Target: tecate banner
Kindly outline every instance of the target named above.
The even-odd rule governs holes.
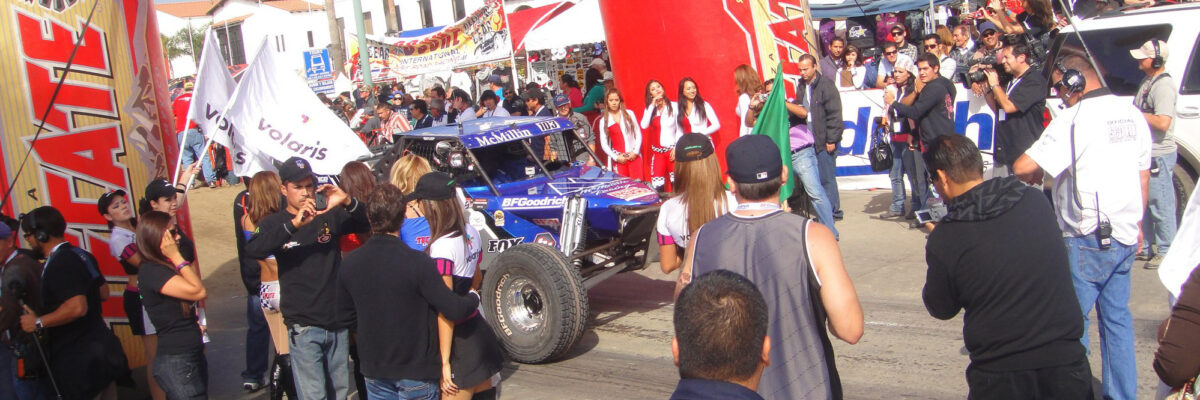
[[[14,217],[40,206],[52,205],[62,212],[68,224],[65,239],[95,254],[102,272],[110,283],[119,284],[127,280],[120,264],[109,255],[107,222],[96,210],[97,197],[110,190],[124,189],[132,202],[142,197],[147,182],[156,177],[172,177],[178,147],[167,87],[166,67],[152,0],[81,0],[77,1],[0,1],[0,43],[4,43],[0,65],[4,85],[0,85],[0,164],[0,189],[11,194],[0,211]],[[120,337],[132,340],[120,294],[103,301],[103,315]],[[191,234],[186,202],[179,208],[177,224]],[[128,348],[131,367],[142,364],[140,345]],[[57,96],[52,96],[73,49],[76,53]],[[44,122],[44,129],[34,142],[40,124]]]
[[[486,0],[484,5],[468,16],[435,32],[417,37],[387,38],[388,43],[368,42],[372,52],[371,58],[384,59],[391,72],[404,76],[446,71],[458,67],[484,63],[508,58],[512,51],[511,36],[507,28],[501,0]]]

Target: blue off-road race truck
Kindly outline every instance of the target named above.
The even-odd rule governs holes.
[[[494,117],[401,133],[393,145],[373,149],[373,170],[380,181],[386,181],[393,163],[405,153],[425,157],[436,170],[451,173],[463,189],[461,195],[469,223],[482,234],[484,278],[481,291],[485,316],[513,361],[536,363],[552,360],[565,354],[583,334],[589,316],[587,290],[621,272],[645,269],[651,252],[649,245],[660,205],[661,196],[644,182],[625,177],[599,166],[594,150],[578,137],[570,120],[562,117]]]

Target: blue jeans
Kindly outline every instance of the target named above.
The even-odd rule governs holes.
[[[912,167],[905,167],[910,164],[911,159],[913,152],[908,149],[907,143],[899,142],[900,143],[892,142],[891,146],[893,158],[893,164],[889,172],[889,177],[891,181],[892,195],[892,202],[888,210],[899,213],[905,213],[906,191],[904,184],[904,174],[907,172],[909,176],[912,198],[912,211],[924,208],[924,205],[919,203],[921,200],[919,196],[920,192],[918,186],[924,178],[918,179],[913,173]]]
[[[394,400],[398,399],[427,400],[435,400],[439,399],[440,393],[439,386],[436,381],[431,381],[409,380],[405,379],[397,380],[376,379],[366,378],[367,400]]]
[[[262,383],[267,368],[269,348],[271,344],[270,333],[261,307],[259,295],[255,293],[247,296],[247,303],[246,316],[248,327],[246,333],[245,345],[246,369],[240,374],[244,382],[251,382]]]
[[[302,400],[333,399],[347,399],[349,378],[348,357],[348,331],[344,329],[332,331],[319,327],[293,324],[288,326],[291,364],[298,396]]]
[[[906,145],[906,150],[902,159],[905,171],[909,177],[913,206],[913,210],[919,210],[928,208],[928,201],[932,196],[932,192],[928,180],[928,172],[922,156],[922,152],[915,150],[908,150]]]
[[[837,148],[832,154],[824,150],[824,145],[817,143],[814,147],[817,157],[820,181],[830,201],[832,210],[832,214],[835,218],[843,216],[843,212],[840,206],[840,196],[838,190],[836,179],[836,166]]]
[[[47,400],[53,397],[53,390],[44,379],[30,380],[20,379],[16,377],[17,367],[17,359],[6,346],[0,346],[0,399],[35,400]]]
[[[207,399],[208,372],[206,358],[202,351],[197,351],[193,353],[179,354],[156,354],[153,362],[152,369],[154,378],[166,394],[168,399]]]
[[[1157,254],[1166,254],[1176,233],[1176,200],[1173,183],[1173,168],[1176,164],[1177,154],[1173,152],[1165,155],[1152,157],[1159,168],[1159,173],[1150,175],[1148,208],[1143,219],[1142,229],[1144,237],[1142,252],[1150,256],[1152,243],[1157,245]]]
[[[1135,250],[1134,245],[1126,245],[1113,240],[1111,248],[1104,250],[1099,249],[1094,234],[1085,236],[1064,238],[1070,264],[1075,291],[1084,316],[1084,333],[1081,340],[1086,348],[1089,344],[1088,331],[1088,315],[1094,305],[1097,309],[1102,360],[1103,393],[1105,398],[1120,399],[1135,399],[1137,384],[1137,367],[1135,359],[1134,336],[1131,311],[1129,307],[1130,289],[1130,272]]]
[[[201,160],[201,168],[203,177],[206,182],[215,182],[216,177],[210,159],[204,150],[206,140],[200,133],[198,129],[193,128],[188,130],[177,133],[177,139],[179,143],[183,143],[183,150],[180,154],[181,162],[181,167],[189,165],[193,163],[197,160]],[[180,176],[180,181],[187,179],[187,176]]]
[[[793,173],[799,180],[810,200],[817,217],[817,221],[831,229],[837,239],[839,233],[834,226],[834,221],[831,204],[820,181],[816,154],[814,148],[810,147],[791,153],[791,165]]]

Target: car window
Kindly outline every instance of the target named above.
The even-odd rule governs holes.
[[[1181,90],[1181,94],[1196,94],[1200,93],[1200,36],[1199,34],[1193,48],[1188,65],[1185,70],[1185,78]]]
[[[1084,31],[1083,35],[1087,48],[1093,54],[1105,80],[1109,87],[1115,94],[1123,96],[1132,96],[1145,76],[1138,68],[1138,64],[1132,57],[1129,51],[1138,48],[1152,38],[1168,42],[1173,27],[1167,24]],[[1079,36],[1074,33],[1062,33],[1056,36],[1054,45],[1046,62],[1045,73],[1049,74],[1059,55],[1069,52],[1083,55],[1083,49],[1079,42]]]

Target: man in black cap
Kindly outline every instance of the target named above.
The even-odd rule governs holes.
[[[841,388],[826,330],[826,324],[836,337],[851,344],[857,343],[863,332],[863,315],[852,283],[844,268],[837,243],[831,231],[820,224],[809,224],[810,220],[781,210],[778,191],[789,175],[776,145],[768,136],[748,135],[737,139],[726,148],[728,183],[738,203],[733,211],[705,224],[693,235],[677,285],[677,291],[690,282],[690,277],[718,269],[733,271],[746,277],[757,285],[767,300],[770,325],[768,334],[779,345],[772,345],[769,354],[772,365],[763,374],[757,390],[765,399],[840,398]]]
[[[293,156],[280,165],[281,191],[286,199],[287,207],[264,218],[255,234],[245,246],[247,256],[261,260],[273,254],[278,264],[281,291],[288,294],[281,298],[280,308],[288,329],[290,353],[297,389],[302,399],[343,399],[348,395],[348,331],[337,311],[335,288],[341,257],[339,245],[341,235],[368,230],[366,207],[335,186],[326,184],[314,189],[316,182],[314,174],[307,160]],[[316,207],[315,192],[327,196],[327,205],[323,210]]]
[[[19,249],[19,241],[16,237],[15,220],[0,222],[0,346],[0,394],[0,398],[9,399],[48,398],[49,387],[42,378],[30,378],[16,379],[18,371],[14,351],[19,350],[28,354],[36,351],[31,336],[21,330],[18,318],[22,310],[21,303],[33,305],[39,304],[41,265],[26,252]]]

